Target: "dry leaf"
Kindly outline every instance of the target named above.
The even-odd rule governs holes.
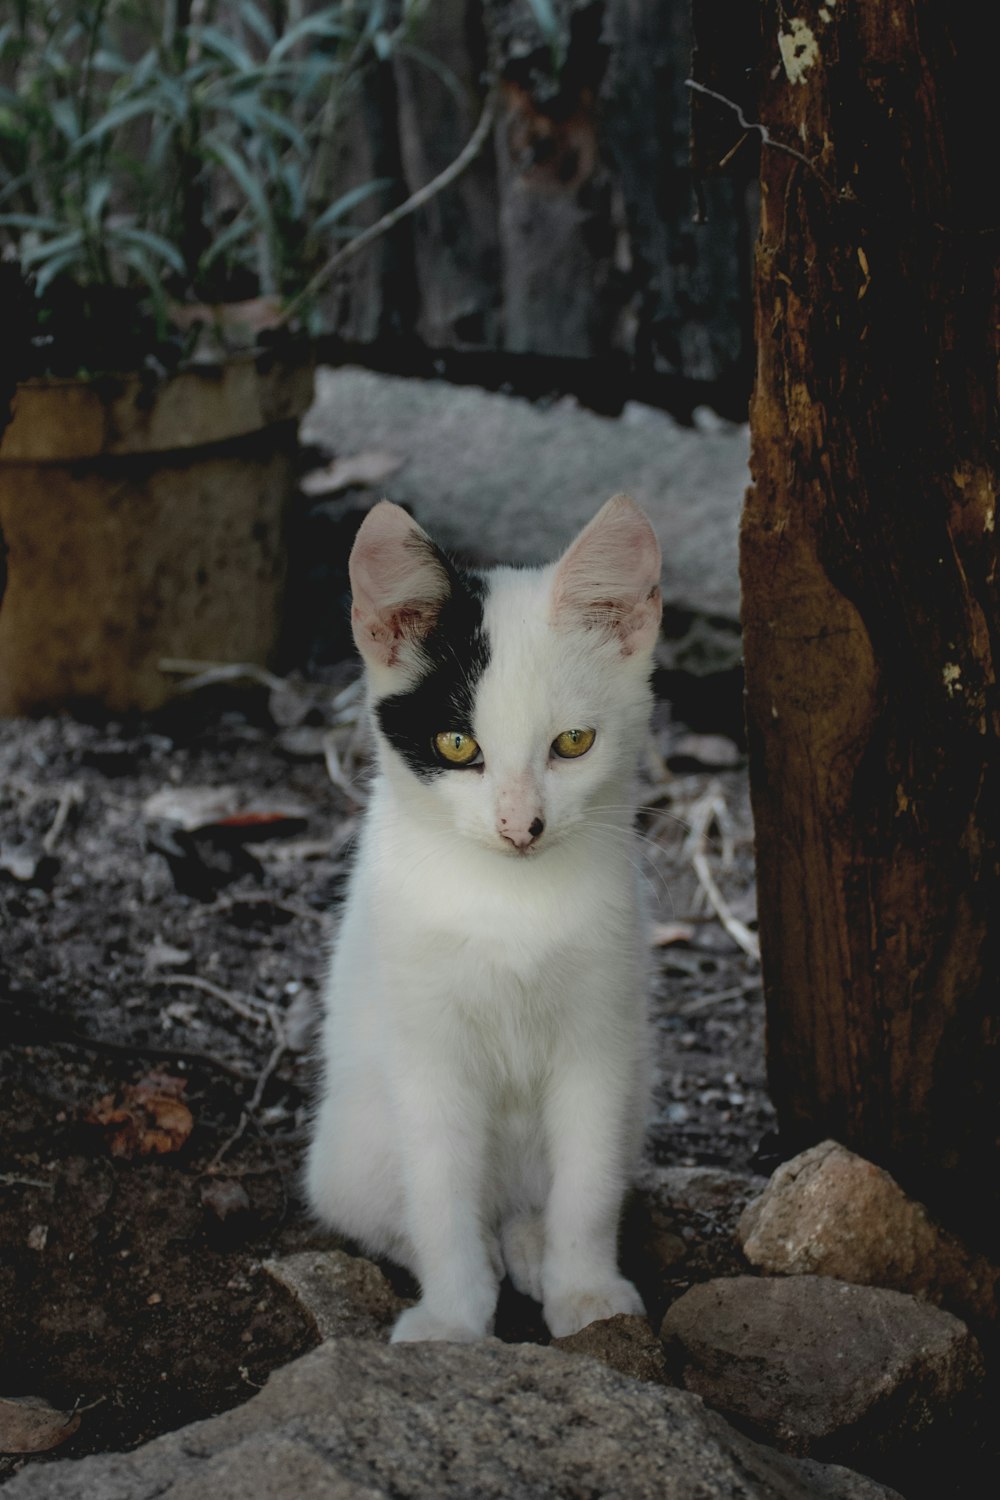
[[[651,944],[656,947],[663,947],[692,942],[694,935],[694,928],[688,924],[680,923],[655,923],[651,931]]]
[[[184,1145],[192,1130],[194,1121],[190,1110],[180,1097],[186,1087],[186,1080],[155,1072],[135,1085],[127,1085],[119,1094],[104,1096],[86,1116],[87,1123],[102,1127],[108,1132],[110,1153],[116,1157],[131,1159],[135,1157],[176,1152]]]
[[[202,1205],[208,1209],[219,1222],[223,1223],[234,1215],[248,1212],[251,1207],[250,1199],[242,1185],[233,1179],[217,1178],[202,1187],[200,1197]]]
[[[48,1451],[65,1441],[75,1433],[81,1423],[79,1414],[58,1411],[40,1397],[0,1397],[0,1453],[16,1454]]]

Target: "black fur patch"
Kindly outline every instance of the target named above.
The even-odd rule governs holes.
[[[487,585],[483,576],[462,571],[435,548],[452,586],[422,647],[428,666],[425,675],[408,691],[388,696],[375,705],[378,722],[387,739],[421,780],[442,774],[456,774],[462,769],[443,765],[432,746],[436,734],[453,728],[474,737],[473,712],[476,686],[490,660],[490,649],[483,622],[483,604]]]

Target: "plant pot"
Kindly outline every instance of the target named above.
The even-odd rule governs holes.
[[[160,666],[165,658],[265,664],[277,642],[285,572],[284,517],[293,486],[298,421],[312,400],[312,364],[249,356],[217,366],[192,367],[160,383],[137,376],[34,380],[17,387],[13,419],[0,442],[0,528],[8,550],[8,585],[0,611],[0,715],[95,703],[115,712],[159,707],[172,693],[174,680]]]

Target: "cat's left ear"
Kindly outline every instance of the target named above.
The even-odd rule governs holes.
[[[662,610],[660,587],[661,555],[657,538],[647,517],[630,497],[620,493],[607,502],[572,544],[557,565],[553,588],[553,617],[555,624],[578,624],[607,633],[618,641],[623,657],[650,651],[657,638]]]

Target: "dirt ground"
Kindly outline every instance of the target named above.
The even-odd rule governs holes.
[[[153,720],[93,723],[58,717],[0,727],[0,1370],[0,1396],[40,1396],[80,1417],[79,1429],[52,1457],[122,1448],[242,1401],[316,1338],[308,1317],[260,1265],[268,1256],[332,1242],[309,1223],[297,1179],[308,1125],[316,1005],[328,939],[364,798],[365,740],[353,667],[344,664],[320,683],[208,684]],[[764,1084],[762,1001],[754,958],[752,846],[745,769],[732,742],[690,734],[660,705],[644,779],[646,873],[657,916],[653,1010],[660,1070],[648,1151],[657,1162],[770,1170],[766,1141],[773,1122]],[[542,1336],[537,1314],[512,1306],[501,1321],[504,1337]],[[26,1460],[0,1457],[0,1483]]]

